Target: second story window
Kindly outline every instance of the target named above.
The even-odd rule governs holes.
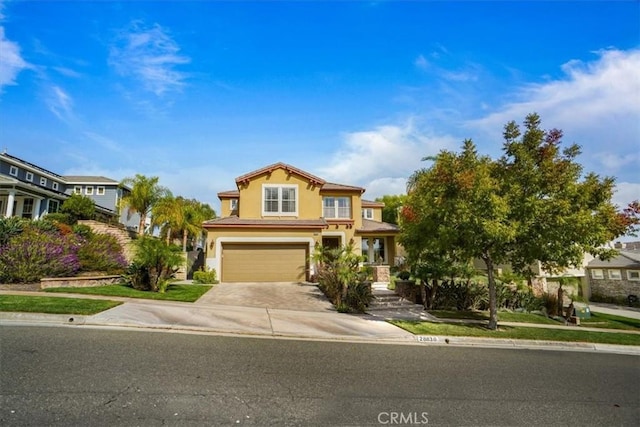
[[[26,172],[26,180],[30,182],[33,182],[33,177],[34,179],[33,173],[29,172]]]
[[[323,200],[323,217],[327,219],[351,219],[350,198],[348,197],[325,197]]]
[[[94,193],[94,187],[92,186],[87,186],[85,189],[85,194],[88,195],[93,195]]]
[[[237,211],[238,207],[238,199],[231,199],[230,202],[230,210],[233,211]]]
[[[40,180],[40,185],[42,186],[46,186],[47,184],[47,179],[43,177],[41,177]]]
[[[297,216],[297,187],[293,186],[287,186],[269,185],[265,184],[263,187],[263,215],[280,215]]]
[[[369,208],[366,208],[362,210],[362,217],[365,219],[373,219],[373,209]]]
[[[76,194],[82,194],[82,187],[80,186],[74,186],[74,188],[73,193]]]
[[[12,176],[17,177],[18,175],[18,168],[14,166],[10,166],[10,169],[9,174]]]
[[[105,195],[105,187],[101,186],[98,186],[96,190],[96,194],[99,195]]]
[[[58,182],[52,182],[52,189],[57,191],[59,187],[59,186]]]

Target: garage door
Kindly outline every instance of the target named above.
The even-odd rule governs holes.
[[[305,280],[306,272],[308,245],[292,244],[224,244],[222,248],[222,282],[292,282]]]

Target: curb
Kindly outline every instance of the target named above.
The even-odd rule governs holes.
[[[89,316],[77,315],[24,313],[13,312],[0,312],[0,326],[12,325],[33,326],[60,326],[64,327],[79,326],[102,328],[111,328],[125,330],[141,330],[163,332],[212,334],[214,335],[259,338],[271,338],[345,342],[388,344],[466,347],[562,351],[592,352],[640,356],[640,346],[630,346],[607,344],[575,342],[543,341],[469,337],[449,336],[416,335],[408,338],[392,337],[378,338],[336,335],[331,337],[312,335],[275,334],[255,333],[244,331],[223,330],[207,327],[167,325],[142,325],[120,324],[116,322],[107,323],[93,322]]]
[[[494,348],[508,348],[538,350],[597,352],[640,356],[640,346],[631,346],[610,344],[577,342],[547,341],[487,338],[452,336],[453,337],[443,336],[416,335],[416,342],[427,345],[450,346]]]

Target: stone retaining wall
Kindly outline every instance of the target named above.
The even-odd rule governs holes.
[[[96,287],[120,283],[121,275],[106,275],[104,276],[87,276],[73,277],[51,278],[43,278],[40,282],[40,289],[54,288],[59,287]]]
[[[590,278],[590,291],[591,295],[596,294],[600,296],[619,298],[626,298],[630,295],[640,296],[640,282],[637,281],[602,279],[596,279]]]

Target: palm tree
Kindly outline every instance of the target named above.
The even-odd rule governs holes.
[[[184,199],[179,197],[182,201],[183,213],[182,218],[182,222],[178,225],[178,229],[182,231],[183,251],[186,251],[187,243],[189,235],[196,238],[202,235],[203,229],[202,222],[216,217],[215,211],[207,204],[202,203],[194,199]]]
[[[180,197],[174,197],[171,195],[167,195],[158,201],[152,208],[152,226],[160,228],[161,235],[166,233],[166,243],[169,244],[171,240],[172,232],[176,232],[183,221],[183,215],[184,217],[182,202]]]
[[[127,177],[121,181],[121,186],[130,186],[131,192],[122,198],[122,205],[127,207],[129,212],[136,212],[140,215],[140,219],[138,233],[140,236],[144,235],[146,219],[151,212],[152,207],[161,199],[166,196],[171,194],[167,188],[158,184],[159,177],[147,177],[143,175],[137,174],[134,178]]]

